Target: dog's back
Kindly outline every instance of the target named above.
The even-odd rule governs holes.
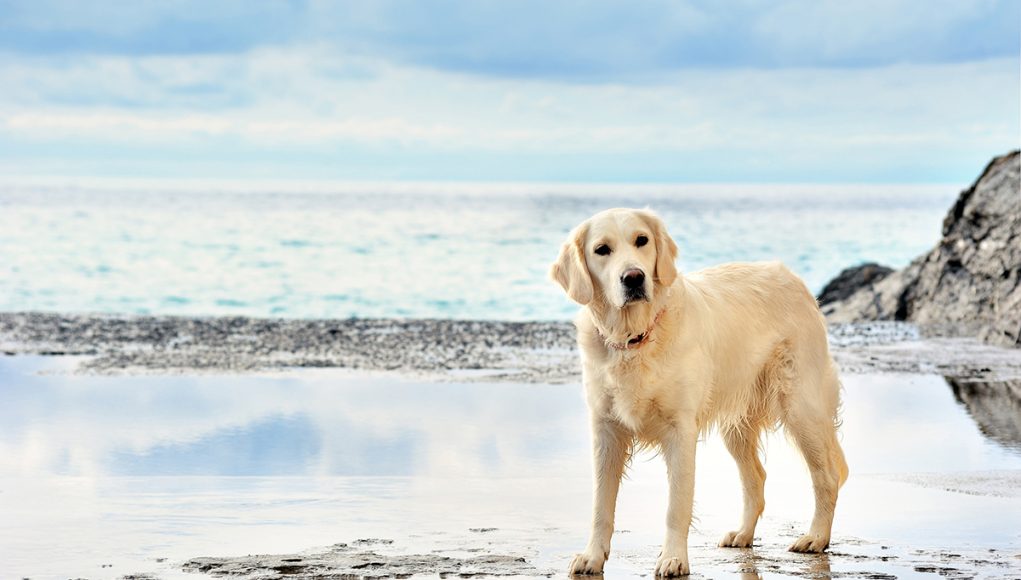
[[[838,405],[839,388],[829,355],[825,324],[813,297],[801,279],[779,262],[753,263],[730,263],[694,272],[685,277],[685,324],[696,324],[697,339],[703,348],[711,349],[715,368],[709,396],[710,406],[704,410],[705,427],[716,425],[723,431],[744,422],[753,421],[770,428],[783,418],[784,404],[789,403],[790,391],[794,386],[812,391],[814,399],[835,413]],[[808,380],[798,380],[794,373],[809,373]]]

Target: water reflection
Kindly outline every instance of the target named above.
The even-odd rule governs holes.
[[[140,452],[122,449],[112,450],[106,460],[108,472],[112,475],[258,475],[266,472],[283,473],[303,473],[305,469],[321,452],[322,447],[320,435],[307,414],[301,413],[294,415],[277,415],[255,420],[248,425],[217,430],[194,441],[165,442],[156,444]],[[406,441],[401,452],[379,453],[381,457],[403,458],[408,455]],[[379,445],[378,441],[365,441],[363,448],[373,452]]]
[[[586,412],[579,386],[426,383],[385,377],[357,377],[329,371],[288,376],[219,376],[87,377],[35,373],[49,361],[27,357],[2,357],[0,363],[0,475],[145,476],[163,475],[526,476],[588,476],[589,466]],[[947,379],[953,394],[939,388],[939,377],[875,376],[845,376],[843,444],[856,473],[896,473],[1018,468],[1017,452],[1021,447],[1021,402],[1018,383],[976,383]],[[802,461],[779,435],[766,442],[772,472],[802,471]],[[710,436],[699,454],[700,470],[729,472],[734,465],[716,436]],[[660,469],[659,460],[635,462],[635,472]]]
[[[735,560],[737,564],[737,571],[741,580],[759,580],[780,573],[785,573],[795,577],[818,578],[829,578],[833,577],[830,561],[830,553],[793,555],[785,554],[778,556],[774,554],[757,553],[754,548],[745,548],[740,550]]]
[[[1021,380],[988,382],[944,377],[950,387],[956,400],[964,407],[986,437],[1014,451],[1021,452]]]
[[[404,550],[475,549],[484,541],[536,556],[536,562],[559,571],[585,542],[591,488],[587,414],[579,385],[443,384],[330,371],[260,376],[78,376],[37,373],[67,364],[64,358],[0,357],[0,550],[0,561],[23,577],[71,577],[113,561],[118,571],[158,569],[160,577],[174,577],[173,561],[205,554],[280,553],[368,537],[393,537]],[[699,523],[692,536],[693,567],[709,577],[867,577],[874,573],[911,573],[905,563],[918,545],[1002,547],[1016,540],[1017,498],[982,492],[951,493],[933,473],[983,472],[986,478],[1021,468],[1021,456],[990,435],[989,419],[974,409],[1009,409],[1005,401],[985,395],[992,387],[960,386],[952,392],[940,376],[847,375],[845,383],[842,441],[852,472],[839,504],[835,552],[823,557],[788,554],[785,549],[812,517],[811,483],[803,462],[779,433],[766,439],[767,509],[753,551],[717,550],[715,542],[739,518],[741,489],[734,463],[716,435],[699,447],[695,492]],[[665,470],[659,458],[639,457],[620,493],[615,557],[608,565],[608,578],[639,578],[653,568],[662,536],[667,492]],[[855,543],[853,538],[901,538],[895,561],[879,548]],[[483,537],[470,530],[497,528]],[[922,474],[908,479],[884,474]]]
[[[346,378],[335,373],[304,373],[300,376],[232,376],[87,377],[32,373],[41,362],[0,357],[0,388],[4,404],[0,409],[0,475],[309,475],[384,476],[561,474],[572,469],[587,470],[587,436],[584,404],[579,389],[524,385],[478,385],[432,384],[388,378]]]

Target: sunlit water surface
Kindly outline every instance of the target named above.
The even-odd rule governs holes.
[[[661,213],[680,248],[679,266],[688,271],[728,261],[783,260],[816,291],[843,268],[869,260],[900,268],[940,239],[942,220],[959,188],[952,186],[810,186],[750,185],[652,186],[434,185],[392,184],[325,187],[318,191],[214,186],[171,187],[171,181],[143,187],[19,185],[0,183],[0,310],[310,317],[416,317],[536,320],[569,318],[575,307],[547,280],[547,270],[570,229],[593,213],[611,207],[649,207]]]
[[[95,377],[62,374],[71,360],[0,356],[0,560],[4,578],[114,577],[146,571],[174,579],[183,561],[195,556],[290,552],[365,538],[393,538],[393,549],[415,553],[483,547],[524,554],[541,569],[564,571],[572,555],[585,545],[591,503],[586,411],[579,385],[426,384],[389,377],[366,377],[334,371],[262,376]],[[941,377],[845,376],[843,443],[853,475],[841,493],[831,556],[788,556],[784,548],[809,524],[812,508],[810,480],[803,464],[780,435],[767,443],[767,507],[754,553],[774,576],[830,572],[859,577],[867,572],[913,576],[915,561],[1008,554],[989,577],[1010,577],[1021,546],[1021,498],[996,491],[960,493],[903,479],[921,474],[946,474],[978,480],[1021,471],[1021,452],[985,438]],[[749,551],[717,549],[714,543],[739,520],[740,490],[734,464],[716,436],[699,447],[696,492],[697,523],[690,542],[693,568],[709,577],[738,577]],[[664,529],[665,474],[659,458],[641,456],[621,492],[613,557],[607,567],[607,578],[637,577],[652,571]]]

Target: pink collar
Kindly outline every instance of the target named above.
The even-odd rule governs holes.
[[[622,343],[616,343],[607,341],[605,336],[599,333],[600,337],[603,338],[605,344],[609,347],[618,350],[635,350],[650,342],[650,335],[658,322],[665,312],[666,308],[662,308],[657,314],[648,328],[643,333],[633,337]]]

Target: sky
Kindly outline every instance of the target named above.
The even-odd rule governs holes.
[[[1019,147],[1021,140],[1021,2],[1016,0],[670,1],[535,0],[207,1],[0,0],[0,174],[10,176],[387,181],[691,182],[836,183],[970,183],[991,157]]]

